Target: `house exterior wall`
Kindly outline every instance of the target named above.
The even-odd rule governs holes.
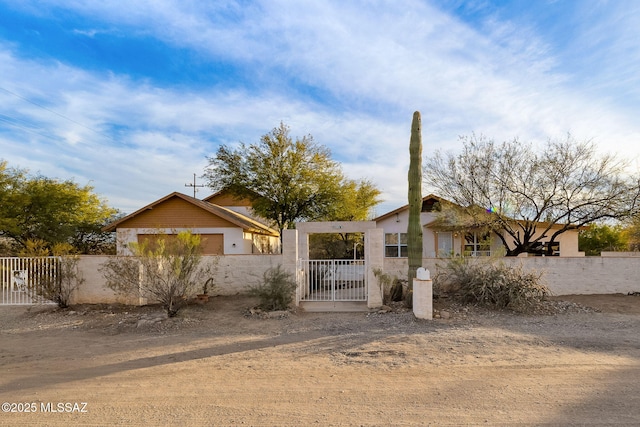
[[[214,235],[219,234],[223,235],[223,239],[224,255],[245,254],[251,254],[253,243],[250,233],[247,233],[249,237],[245,239],[245,234],[240,227],[234,226],[234,228],[229,227],[219,228],[206,228],[202,227],[186,228],[181,227],[169,229],[161,229],[161,231],[167,234],[172,234],[184,231],[189,231],[194,234],[207,235]],[[117,248],[117,255],[132,255],[130,248],[130,243],[137,242],[138,235],[144,235],[157,234],[159,230],[157,228],[122,228],[118,227],[116,236]]]
[[[182,199],[175,197],[155,206],[151,209],[140,213],[129,219],[119,224],[117,228],[159,228],[167,230],[174,228],[194,228],[205,227],[210,228],[237,227],[237,225],[217,216],[213,215],[199,207]]]
[[[208,197],[203,200],[208,202],[219,206],[223,206],[228,208],[235,207],[251,207],[252,205],[251,200],[244,198],[237,198],[233,196],[227,192],[221,192],[214,195]]]
[[[554,240],[560,244],[560,257],[570,257],[585,256],[584,252],[579,251],[578,246],[578,230],[568,230],[559,235],[559,236]],[[534,239],[538,238],[541,234],[541,232],[536,232],[533,237]],[[497,236],[493,241],[498,240],[498,247],[502,246]],[[512,239],[508,237],[506,242],[510,243]],[[543,241],[547,241],[550,239],[543,239]],[[508,246],[513,247],[512,244]],[[546,233],[549,235],[552,233]]]
[[[261,222],[265,222],[265,219],[255,214],[252,208],[252,202],[248,199],[238,199],[226,192],[222,192],[206,198],[204,200],[209,203],[224,207],[238,213]]]
[[[420,217],[423,228],[423,257],[428,258],[435,258],[439,256],[438,249],[439,239],[441,241],[446,232],[441,232],[424,226],[437,218],[437,213],[433,212],[422,212]],[[408,226],[408,218],[409,214],[407,209],[377,222],[377,227],[383,229],[385,233],[406,233]],[[584,252],[578,250],[578,230],[570,230],[559,235],[556,241],[560,243],[560,257],[567,257],[584,256]],[[454,255],[459,255],[463,253],[465,244],[464,237],[457,233],[452,233],[452,237],[453,245],[452,249]],[[501,241],[497,235],[493,235],[491,241],[491,249],[492,253],[502,250],[503,246]],[[507,238],[507,244],[513,239]],[[539,233],[533,236],[536,238],[540,235]]]

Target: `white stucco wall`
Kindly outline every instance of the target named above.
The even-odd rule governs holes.
[[[603,257],[547,257],[501,258],[500,261],[510,265],[522,264],[524,268],[544,272],[544,280],[554,295],[583,294],[603,294],[640,292],[640,258],[623,253],[616,257],[610,252]],[[258,284],[266,270],[282,263],[289,271],[295,271],[295,258],[301,254],[294,251],[285,252],[287,259],[282,255],[228,255],[218,257],[218,269],[214,276],[217,287],[211,294],[216,295],[233,295],[246,292],[249,286]],[[127,300],[115,294],[106,287],[100,268],[108,258],[104,256],[81,256],[78,268],[85,282],[72,299],[72,303],[138,303],[138,300]],[[382,264],[385,273],[403,279],[407,278],[407,258],[383,258],[379,256],[368,260],[370,269]],[[429,269],[433,278],[446,260],[433,258],[423,258],[423,267]],[[379,236],[372,240],[372,246],[367,249],[369,253],[382,253],[382,229]],[[284,243],[295,242],[298,236],[293,229]],[[369,286],[375,288],[376,278],[369,278]],[[209,260],[214,257],[204,257]]]
[[[210,294],[215,295],[234,295],[240,293],[246,293],[248,286],[258,284],[262,279],[264,272],[270,268],[282,263],[282,255],[229,255],[218,257],[203,257],[203,262],[211,262],[213,258],[218,258],[218,268],[214,275],[216,287]],[[104,256],[81,256],[78,269],[86,281],[74,295],[72,299],[74,304],[87,303],[121,303],[138,304],[138,299],[127,299],[116,294],[106,287],[106,282],[104,276],[99,270],[108,257]]]
[[[500,261],[508,265],[521,265],[526,269],[543,272],[543,280],[549,288],[553,295],[590,294],[608,294],[636,292],[640,292],[640,259],[626,256],[616,257],[582,257],[533,257],[519,258],[509,257],[501,258]],[[406,258],[384,258],[384,272],[406,280],[408,267]],[[423,258],[423,267],[429,269],[433,278],[447,260],[441,259]]]

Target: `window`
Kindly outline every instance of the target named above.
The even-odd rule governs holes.
[[[453,249],[453,232],[441,232],[443,231],[437,233],[437,256],[441,258],[447,258],[452,256],[454,252]]]
[[[480,234],[478,233],[469,233],[465,235],[464,254],[466,256],[491,256],[490,238],[489,233]]]
[[[402,257],[408,257],[407,240],[407,233],[385,233],[385,257],[393,258]]]
[[[527,253],[537,256],[560,256],[560,242],[554,242],[552,243],[548,242],[539,242],[532,244],[531,248]]]

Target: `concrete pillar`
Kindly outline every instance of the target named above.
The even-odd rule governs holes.
[[[383,300],[383,296],[374,273],[375,269],[384,270],[384,229],[379,228],[365,230],[365,263],[367,268],[368,299],[367,304],[369,308],[374,308],[382,306]]]
[[[413,282],[413,311],[416,318],[423,319],[433,319],[433,295],[432,282],[429,271],[421,267],[417,271],[417,275]]]
[[[283,268],[297,279],[298,277],[297,272],[298,250],[298,231],[294,229],[285,229],[283,232],[282,248],[283,262]],[[296,289],[295,302],[296,306],[298,306],[300,300],[299,289]]]

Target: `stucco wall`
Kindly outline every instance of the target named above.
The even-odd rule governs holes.
[[[172,234],[184,231],[189,231],[194,234],[200,234],[204,235],[211,234],[223,234],[224,254],[241,254],[245,253],[250,254],[252,249],[252,242],[251,237],[245,238],[245,234],[242,229],[238,227],[206,228],[201,227],[199,228],[174,228],[170,230],[164,230],[168,234]],[[117,231],[117,252],[121,255],[131,255],[132,253],[129,248],[129,244],[137,241],[138,234],[154,234],[158,233],[158,228],[119,228]]]
[[[605,257],[537,257],[515,258],[501,258],[500,261],[508,265],[522,264],[524,268],[544,272],[543,278],[553,295],[590,294],[607,294],[636,292],[640,291],[640,259],[626,256],[616,257],[609,256]],[[407,258],[385,258],[384,269],[386,273],[405,279],[407,275]],[[423,266],[431,271],[432,277],[438,273],[440,266],[444,264],[445,259],[423,258]]]
[[[74,294],[71,301],[75,304],[85,303],[89,304],[106,303],[117,303],[134,304],[138,303],[137,299],[128,299],[115,294],[113,291],[106,287],[106,283],[103,274],[99,271],[103,264],[110,257],[106,256],[81,256],[78,265],[79,274],[85,281]]]
[[[218,267],[215,276],[216,289],[209,294],[214,295],[232,295],[246,292],[249,285],[256,285],[261,281],[264,272],[270,268],[282,263],[282,255],[226,255],[218,258]],[[104,256],[82,256],[77,267],[85,282],[73,296],[73,303],[123,303],[138,304],[138,299],[126,299],[117,295],[107,287],[104,277],[100,271],[102,264],[109,258]],[[216,257],[205,257],[202,261],[209,262]]]
[[[420,216],[420,220],[423,227],[423,257],[428,258],[435,257],[438,250],[437,231],[425,226],[438,218],[435,212],[422,212]],[[556,241],[560,243],[560,257],[571,257],[584,256],[584,253],[578,250],[578,230],[570,230],[563,233],[556,238]],[[408,225],[408,209],[397,213],[376,223],[378,228],[383,228],[385,233],[406,233]],[[464,247],[463,236],[453,232],[453,250],[455,254],[460,254]],[[501,241],[498,235],[493,235],[491,246],[492,251],[496,252],[504,249]],[[506,238],[507,242],[511,242],[512,238]],[[533,236],[536,238],[540,235],[540,232]]]
[[[548,257],[502,258],[501,262],[508,264],[522,264],[525,268],[544,272],[543,278],[554,295],[627,293],[640,291],[640,258],[627,256],[615,257],[608,253],[606,257]],[[217,287],[211,294],[216,295],[233,295],[246,292],[248,287],[259,283],[264,272],[268,269],[284,263],[283,255],[229,255],[219,257],[217,272],[214,277]],[[81,256],[78,269],[86,281],[73,298],[73,303],[138,303],[138,300],[126,300],[106,288],[104,278],[99,270],[108,257],[101,256]],[[384,258],[384,271],[388,274],[407,279],[407,258]],[[438,272],[438,265],[442,265],[445,260],[432,258],[423,258],[423,266],[431,271],[433,278]],[[375,284],[375,278],[369,284]],[[287,265],[290,270],[294,265]]]

